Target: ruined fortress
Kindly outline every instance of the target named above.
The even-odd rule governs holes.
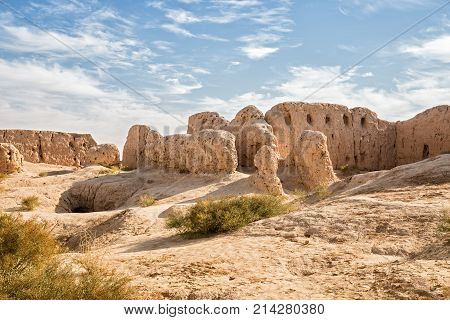
[[[406,121],[390,122],[379,119],[375,113],[365,108],[348,108],[342,105],[295,102],[287,102],[276,105],[265,114],[252,105],[240,110],[231,122],[214,112],[202,112],[189,117],[187,134],[164,136],[144,125],[134,125],[129,131],[123,151],[122,166],[138,170],[160,169],[172,172],[195,174],[206,174],[231,173],[240,168],[257,168],[251,180],[261,191],[278,194],[283,192],[279,177],[281,169],[289,168],[304,187],[309,189],[321,183],[330,184],[337,179],[332,169],[353,168],[366,171],[390,169],[396,166],[415,162],[450,151],[450,106],[444,105],[431,108]],[[83,166],[94,164],[108,166],[120,164],[119,152],[116,146],[108,144],[98,145],[89,134],[76,134],[42,131],[16,130],[0,130],[0,169],[9,172],[20,170],[20,160],[72,166]]]

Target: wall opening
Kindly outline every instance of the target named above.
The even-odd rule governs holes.
[[[344,114],[343,117],[343,121],[346,126],[350,125],[349,124],[349,120],[348,116]]]
[[[327,115],[325,118],[325,122],[328,126],[329,125],[331,120],[329,116]]]
[[[366,125],[366,119],[367,118],[363,117],[361,119],[361,127],[363,127],[363,129]]]
[[[423,151],[422,159],[425,159],[429,157],[429,146],[426,144],[424,144]]]
[[[286,125],[290,126],[291,124],[291,117],[289,113],[286,113],[284,117],[284,118]]]
[[[307,120],[308,124],[312,125],[312,121],[313,123],[311,115],[309,114],[307,114]]]

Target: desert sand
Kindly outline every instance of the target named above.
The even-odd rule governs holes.
[[[64,255],[69,258],[85,255],[92,255],[129,276],[138,288],[143,299],[450,299],[450,250],[448,234],[439,231],[444,212],[450,208],[450,154],[443,154],[423,161],[386,170],[345,176],[337,169],[336,173],[342,179],[329,187],[330,194],[322,200],[313,194],[303,203],[298,202],[294,211],[285,215],[253,223],[236,232],[199,239],[186,239],[165,227],[165,218],[171,210],[188,206],[203,198],[252,193],[257,192],[250,180],[250,174],[237,172],[231,174],[194,176],[189,174],[169,173],[156,170],[123,172],[112,175],[100,175],[101,165],[82,168],[25,162],[22,172],[12,174],[0,184],[6,189],[0,193],[0,211],[49,222],[54,234],[69,249]],[[31,195],[38,195],[41,206],[33,212],[21,212],[20,199]],[[158,199],[157,205],[141,209],[138,203],[141,194],[148,194]],[[291,190],[285,189],[288,200],[295,200]],[[48,176],[38,177],[40,172],[48,172]],[[80,213],[70,211],[93,211]],[[126,194],[123,199],[117,194]]]

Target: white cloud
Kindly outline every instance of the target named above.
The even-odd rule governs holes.
[[[173,48],[175,45],[174,43],[166,41],[162,41],[158,40],[159,41],[153,41],[152,43],[157,49],[171,53],[174,52]]]
[[[351,9],[356,9],[360,10],[366,13],[371,13],[376,12],[383,9],[390,9],[405,10],[417,7],[421,7],[437,3],[435,0],[397,0],[393,1],[389,0],[373,0],[369,1],[355,0],[339,0],[339,9],[343,15],[347,15]]]
[[[307,96],[342,72],[341,66],[324,66],[318,67],[300,66],[290,68],[290,79],[274,85],[263,87],[259,90],[246,92],[228,99],[220,99],[216,97],[206,97],[190,104],[199,106],[201,111],[210,110],[215,110],[231,119],[237,111],[249,104],[253,104],[266,111],[276,104],[285,101],[325,102],[345,105],[351,108],[356,107],[366,107],[378,113],[381,118],[393,121],[407,119],[428,108],[450,102],[450,71],[441,69],[430,71],[407,70],[403,80],[396,80],[392,88],[388,90],[367,86],[362,86],[357,83],[357,78],[361,76],[367,76],[368,72],[360,74],[358,69],[343,76],[316,93],[311,98],[304,100]]]
[[[0,109],[2,128],[15,128],[57,130],[68,132],[83,132],[92,133],[99,143],[109,142],[123,145],[128,128],[132,125],[138,123],[145,123],[161,130],[163,125],[174,127],[180,126],[178,122],[170,116],[160,111],[156,108],[162,100],[146,92],[151,102],[132,96],[124,90],[114,88],[94,78],[77,68],[64,68],[59,65],[48,65],[34,61],[23,62],[15,61],[8,62],[0,59]]]
[[[189,23],[193,23],[200,22],[200,18],[196,17],[193,13],[182,9],[168,9],[166,13],[166,17],[172,20],[177,23],[182,24]]]
[[[175,24],[163,24],[161,27],[166,30],[175,34],[181,35],[187,37],[193,38],[195,37],[194,34],[183,28],[182,28]]]
[[[201,75],[205,75],[209,74],[209,71],[200,67],[192,67],[187,65],[177,64],[148,64],[149,73],[159,80],[153,84],[157,87],[159,87],[157,95],[159,96],[170,95],[181,95],[188,94],[195,90],[202,88],[202,83],[193,74]]]
[[[84,55],[91,58],[100,58],[118,66],[130,66],[133,57],[139,57],[140,60],[148,60],[155,56],[152,51],[132,36],[130,29],[134,25],[131,21],[121,17],[111,10],[102,9],[92,13],[83,19],[80,23],[69,30],[57,31],[49,30],[48,32],[29,26],[18,25],[12,17],[2,16],[0,20],[0,49],[6,50],[10,52],[37,54],[45,55],[49,59],[64,59],[78,57],[70,48],[72,48]],[[111,19],[115,21],[115,28],[108,27],[103,21]]]
[[[252,46],[245,46],[247,47],[242,47],[241,50],[247,57],[253,60],[259,60],[264,58],[272,54],[276,53],[279,49],[279,48],[272,47]]]
[[[400,48],[400,52],[409,54],[419,58],[433,60],[437,60],[446,63],[450,63],[450,34],[445,34],[436,38],[424,41],[420,44],[410,45],[404,46]]]

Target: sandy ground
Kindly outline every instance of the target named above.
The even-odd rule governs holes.
[[[450,299],[450,238],[439,230],[444,210],[450,208],[450,154],[438,158],[388,171],[363,174],[347,178],[331,187],[332,194],[324,200],[298,203],[298,209],[289,214],[253,223],[237,232],[202,239],[188,240],[165,228],[165,215],[175,207],[187,206],[202,198],[255,192],[248,183],[248,174],[241,173],[225,176],[209,176],[195,177],[154,172],[129,172],[114,176],[97,176],[102,167],[74,168],[26,163],[24,172],[13,175],[0,184],[7,190],[0,193],[0,210],[19,215],[21,198],[30,195],[39,195],[42,205],[33,213],[23,213],[25,217],[35,217],[51,224],[54,234],[69,247],[68,255],[90,254],[102,259],[109,265],[129,275],[140,290],[142,299]],[[139,189],[116,209],[102,212],[78,213],[54,213],[63,193],[76,184],[88,180],[123,188],[123,181],[141,181]],[[139,195],[146,193],[158,198],[158,205],[141,209],[138,204]],[[39,172],[49,172],[48,177],[39,177]]]

